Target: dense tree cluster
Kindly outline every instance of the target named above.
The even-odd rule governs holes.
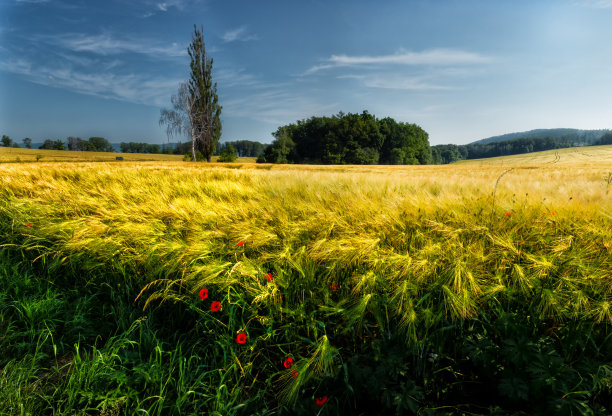
[[[2,137],[0,141],[0,145],[4,147],[19,147],[17,143],[13,141],[10,137],[6,135],[2,135]]]
[[[162,144],[161,146],[158,144],[151,144],[143,142],[120,142],[120,151],[123,153],[136,153],[167,154],[172,154],[174,150],[173,145],[168,145]]]
[[[348,164],[426,164],[432,162],[427,133],[415,124],[397,122],[391,118],[378,119],[364,110],[361,114],[341,113],[331,117],[316,117],[279,127],[273,135],[275,139],[265,151],[263,157],[259,158],[259,162],[278,163]]]
[[[0,141],[0,146],[5,147],[9,147],[18,148],[20,147],[17,141],[15,141],[8,136],[3,134]],[[31,148],[32,140],[27,137],[22,140],[24,147],[29,149]]]
[[[84,140],[78,137],[69,136],[67,139],[67,146],[68,150],[73,151],[86,151],[109,152],[113,152],[113,147],[107,139],[100,137],[91,137],[87,140]]]
[[[237,158],[237,154],[236,150],[232,144],[231,143],[224,146],[224,150],[222,151],[220,156],[218,159],[219,162],[234,162]]]
[[[237,141],[232,141],[220,143],[217,149],[217,153],[221,155],[225,152],[227,148],[231,145],[235,150],[237,157],[258,157],[262,155],[267,145],[261,143],[257,141],[243,140],[239,140]]]
[[[64,142],[60,139],[54,140],[48,139],[44,141],[44,142],[40,147],[39,145],[39,149],[52,150],[66,150],[66,147]]]
[[[594,145],[611,145],[612,143],[612,132],[611,132],[603,135],[599,140],[594,143]]]

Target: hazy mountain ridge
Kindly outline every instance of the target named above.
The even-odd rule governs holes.
[[[612,132],[612,130],[607,129],[589,130],[566,128],[556,128],[552,129],[538,129],[522,132],[517,132],[500,135],[478,140],[468,144],[484,144],[496,142],[505,141],[523,138],[541,138],[564,139],[569,139],[577,145],[585,145],[592,144],[601,138],[604,134]]]

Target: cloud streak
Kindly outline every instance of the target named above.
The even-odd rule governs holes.
[[[428,82],[424,78],[418,77],[387,76],[377,75],[371,76],[361,75],[345,75],[337,77],[340,79],[354,79],[362,81],[363,85],[370,88],[418,91],[444,91],[453,90],[457,88],[441,85],[433,84]]]
[[[247,41],[258,40],[258,37],[255,35],[247,33],[247,28],[244,26],[225,32],[222,37],[223,41],[227,43],[231,42],[240,41]]]
[[[30,62],[24,59],[0,61],[0,69],[23,76],[31,82],[47,86],[65,89],[84,94],[110,99],[115,99],[131,103],[151,105],[164,105],[171,94],[176,92],[177,87],[181,80],[156,77],[144,77],[140,75],[128,74],[120,75],[107,72],[83,72],[68,68],[57,68],[41,66],[34,67]]]
[[[362,55],[364,56],[333,55],[321,64],[313,66],[306,71],[303,75],[309,75],[320,71],[339,67],[356,66],[389,65],[432,66],[471,65],[486,63],[492,61],[488,57],[475,53],[460,50],[450,49],[433,49],[420,52],[402,51],[394,54],[373,56]]]
[[[109,34],[92,35],[76,34],[63,34],[54,36],[47,36],[41,39],[43,42],[51,43],[75,52],[88,52],[100,55],[112,55],[124,53],[135,53],[149,55],[169,57],[180,57],[186,55],[185,48],[175,43],[166,46],[162,45],[155,45],[149,42],[145,42],[131,39],[121,39],[114,37]]]

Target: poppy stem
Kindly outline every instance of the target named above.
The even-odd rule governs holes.
[[[237,356],[235,356],[236,361],[239,366],[241,370],[242,375],[246,374],[245,373],[243,368]]]

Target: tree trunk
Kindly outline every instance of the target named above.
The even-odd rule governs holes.
[[[195,144],[195,135],[192,126],[191,130],[192,146],[192,161],[195,162],[196,162]]]

